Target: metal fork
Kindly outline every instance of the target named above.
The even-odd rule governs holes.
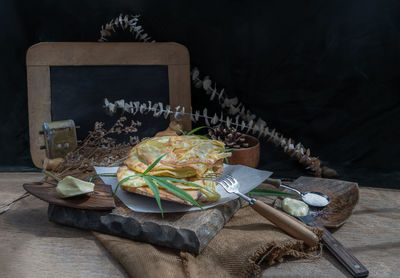
[[[307,245],[311,246],[315,246],[319,242],[319,238],[312,232],[302,224],[290,216],[268,205],[263,202],[247,196],[239,191],[239,183],[236,178],[230,175],[211,174],[204,177],[203,179],[207,180],[211,180],[219,184],[229,193],[237,195],[245,200],[250,203],[251,207],[261,215],[280,228],[295,238],[303,240]]]

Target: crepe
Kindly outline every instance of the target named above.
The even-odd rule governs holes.
[[[202,139],[196,136],[163,136],[161,137],[154,137],[143,141],[131,149],[129,157],[125,161],[125,166],[120,167],[117,173],[118,182],[129,176],[142,173],[158,158],[164,154],[166,154],[152,170],[147,175],[170,177],[187,180],[202,186],[208,190],[202,190],[190,185],[174,182],[175,185],[183,189],[195,199],[204,202],[216,202],[220,197],[215,188],[215,183],[212,181],[201,180],[205,175],[222,172],[223,159],[230,156],[230,153],[225,152],[225,146],[223,142],[214,140]],[[121,188],[127,191],[149,196],[153,196],[152,192],[143,178],[139,177],[122,182]],[[163,189],[159,189],[161,199],[173,201],[192,205]]]

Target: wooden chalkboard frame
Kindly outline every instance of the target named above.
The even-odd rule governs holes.
[[[110,65],[114,66],[125,65],[163,65],[168,67],[169,93],[170,106],[174,107],[178,106],[185,107],[186,112],[190,110],[191,105],[190,82],[190,64],[189,53],[186,47],[180,44],[171,42],[165,43],[143,43],[107,42],[44,42],[33,45],[29,48],[26,55],[27,73],[28,100],[30,147],[32,159],[35,166],[41,168],[45,157],[45,151],[39,148],[44,145],[44,139],[39,133],[42,129],[43,122],[51,122],[51,97],[50,66],[101,66]],[[182,122],[184,130],[191,130],[191,121],[189,116],[185,116]]]

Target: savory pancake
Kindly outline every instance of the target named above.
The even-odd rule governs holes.
[[[225,147],[222,141],[202,139],[196,136],[164,136],[162,137],[154,137],[146,140],[133,147],[128,158],[125,162],[129,169],[133,170],[140,173],[144,172],[157,158],[166,153],[168,154],[158,163],[156,167],[151,170],[149,174],[159,176],[166,176],[178,178],[198,176],[196,177],[203,177],[206,171],[214,166],[216,162],[231,155],[225,152]]]
[[[120,167],[117,173],[118,182],[129,176],[142,173],[158,158],[164,154],[166,154],[152,170],[147,175],[170,177],[183,179],[197,184],[205,188],[199,188],[192,185],[174,182],[174,184],[188,192],[197,201],[200,196],[199,192],[203,193],[208,201],[217,201],[220,197],[216,191],[214,182],[199,179],[208,174],[217,173],[221,173],[222,169],[223,159],[230,156],[230,153],[225,152],[225,146],[223,142],[214,140],[202,139],[196,136],[164,136],[162,137],[156,137],[145,140],[133,147],[128,157],[125,161],[125,166]],[[149,196],[153,196],[152,192],[143,178],[137,177],[123,182],[121,186],[124,190]],[[160,197],[164,199],[186,203],[186,202],[165,190],[160,188]]]

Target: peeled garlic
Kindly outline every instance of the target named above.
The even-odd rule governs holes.
[[[71,176],[67,176],[58,182],[56,189],[57,193],[63,198],[65,198],[79,195],[88,193],[94,191],[94,183],[82,181],[82,180],[75,178]]]
[[[290,198],[285,198],[282,202],[282,206],[285,211],[291,215],[296,216],[306,216],[309,212],[309,208],[307,204],[302,201]]]

